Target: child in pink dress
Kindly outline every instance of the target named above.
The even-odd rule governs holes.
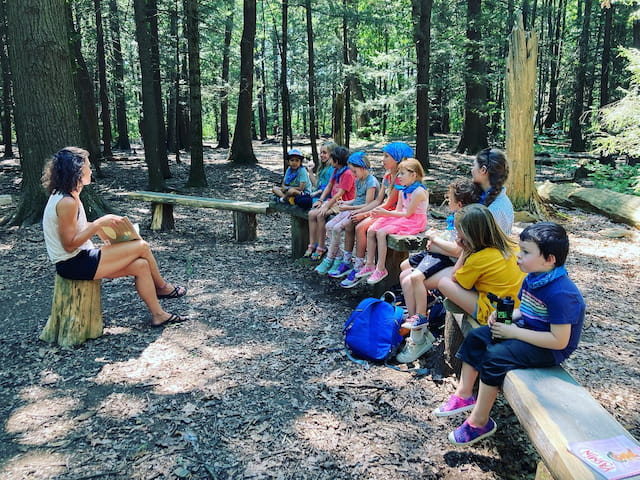
[[[387,234],[412,235],[424,231],[427,225],[428,191],[421,182],[424,175],[424,171],[419,161],[413,158],[400,162],[397,178],[400,184],[395,187],[401,191],[396,209],[391,211],[379,207],[371,211],[372,216],[377,219],[369,228],[367,232],[367,264],[355,275],[359,278],[369,277],[367,283],[376,284],[388,276],[386,268]],[[378,256],[376,265],[375,260],[376,250]]]

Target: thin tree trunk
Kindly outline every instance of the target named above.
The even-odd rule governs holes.
[[[343,88],[343,93],[342,97],[344,110],[344,128],[342,129],[344,142],[343,145],[347,148],[349,148],[350,142],[350,135],[352,128],[351,92],[351,85],[348,78],[345,77],[345,82]],[[347,13],[348,9],[348,0],[343,0],[343,23],[342,27],[343,33],[343,62],[344,68],[350,65],[349,53],[349,33]]]
[[[120,32],[120,20],[116,0],[110,0],[110,24],[114,65],[115,98],[116,106],[116,120],[117,136],[115,145],[116,149],[127,150],[131,149],[129,136],[124,87],[124,66],[121,43]]]
[[[414,27],[413,36],[416,47],[417,68],[416,91],[416,157],[427,172],[430,166],[428,142],[429,138],[429,78],[430,56],[430,39],[432,0],[412,0],[413,23]]]
[[[218,144],[216,148],[229,148],[230,144],[230,135],[228,119],[229,87],[229,74],[230,48],[233,26],[233,9],[234,0],[228,0],[228,11],[225,26],[225,30],[222,59],[221,78],[220,120],[220,128],[218,134]]]
[[[4,148],[3,158],[13,158],[12,127],[12,113],[13,105],[11,93],[12,86],[11,83],[11,75],[8,55],[7,30],[5,4],[4,0],[0,0],[0,67],[2,70],[2,117],[1,119],[2,141]]]
[[[603,8],[603,13],[605,17],[603,44],[600,78],[600,107],[603,107],[610,102],[609,87],[609,82],[611,62],[611,57],[613,12],[614,3],[611,3]]]
[[[199,52],[200,48],[198,0],[184,0],[185,30],[188,46],[189,78],[189,105],[191,114],[190,131],[190,152],[191,158],[189,178],[186,186],[201,187],[208,186],[204,167],[202,129],[202,109],[201,90],[200,59]]]
[[[315,68],[314,53],[313,30],[313,23],[311,5],[311,0],[306,0],[306,12],[307,34],[308,60],[308,91],[309,113],[310,141],[311,139],[312,156],[314,163],[318,166],[317,135],[316,113],[315,92]]]
[[[286,171],[287,165],[287,151],[292,141],[291,130],[291,108],[289,98],[289,93],[287,83],[287,75],[288,69],[287,65],[288,43],[288,0],[282,0],[282,35],[280,47],[281,66],[280,71],[280,86],[282,106],[282,143],[284,168]]]
[[[582,133],[581,118],[584,111],[584,92],[586,81],[586,73],[588,56],[590,20],[592,0],[584,0],[584,12],[582,16],[577,18],[582,18],[582,29],[579,41],[579,58],[575,72],[573,108],[571,114],[569,134],[571,143],[570,147],[570,151],[575,152],[580,152],[585,151],[586,146]]]
[[[98,68],[99,86],[99,94],[101,109],[100,116],[102,124],[103,157],[109,158],[113,157],[112,146],[113,141],[109,100],[108,93],[106,70],[106,62],[104,40],[104,34],[102,16],[102,9],[101,0],[94,0],[94,4],[96,27],[96,51]]]

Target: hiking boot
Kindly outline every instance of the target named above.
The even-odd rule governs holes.
[[[396,357],[396,361],[400,363],[409,363],[416,360],[432,348],[434,339],[433,335],[428,331],[424,336],[424,342],[420,344],[416,343],[410,338],[407,339],[403,348]]]
[[[341,282],[340,286],[344,288],[352,288],[354,287],[363,280],[362,278],[358,278],[357,275],[358,271],[354,269],[349,273],[349,274],[346,279]]]
[[[400,327],[405,328],[411,330],[416,330],[421,328],[427,325],[429,321],[427,317],[421,314],[416,314],[409,317]]]
[[[472,410],[476,402],[474,395],[467,399],[464,399],[454,394],[450,396],[447,402],[442,405],[432,412],[437,417],[441,417],[450,416],[467,411]]]
[[[360,279],[367,277],[372,274],[375,270],[375,266],[364,265],[356,274],[356,277]]]
[[[388,272],[386,269],[381,271],[376,269],[368,279],[367,278],[367,283],[371,285],[377,284],[388,276]]]
[[[497,428],[495,421],[490,417],[488,423],[482,427],[475,427],[469,424],[466,419],[461,426],[457,428],[449,434],[448,438],[450,442],[456,445],[471,445],[494,434]]]
[[[315,272],[321,275],[326,275],[333,265],[334,261],[335,260],[330,258],[326,257],[325,257],[321,263],[314,269]]]
[[[341,278],[348,275],[352,270],[353,268],[350,263],[345,262],[341,261],[337,267],[338,268],[333,268],[328,272],[328,276],[334,278]]]

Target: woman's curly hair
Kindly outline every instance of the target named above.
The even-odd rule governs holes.
[[[495,148],[487,148],[482,150],[477,154],[476,159],[479,168],[486,167],[489,177],[489,181],[492,188],[485,198],[484,205],[489,206],[502,191],[502,189],[508,177],[509,172],[509,168],[506,156],[504,152]]]
[[[65,147],[55,154],[51,160],[45,166],[42,178],[42,184],[49,194],[56,192],[69,194],[77,189],[82,177],[82,169],[86,160],[89,156],[89,152],[83,149],[76,147]]]

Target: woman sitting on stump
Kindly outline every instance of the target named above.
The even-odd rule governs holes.
[[[116,215],[105,215],[92,222],[88,222],[80,196],[83,187],[91,182],[91,172],[88,151],[75,147],[68,147],[59,151],[46,166],[43,177],[43,185],[50,195],[43,217],[43,229],[48,255],[61,277],[73,280],[91,280],[134,276],[136,290],[151,312],[151,327],[157,327],[185,321],[186,317],[166,312],[157,299],[183,297],[187,288],[167,283],[160,273],[155,259],[147,242],[141,239],[111,244],[102,228],[118,225],[124,218]],[[97,234],[106,244],[96,248],[90,239]]]

